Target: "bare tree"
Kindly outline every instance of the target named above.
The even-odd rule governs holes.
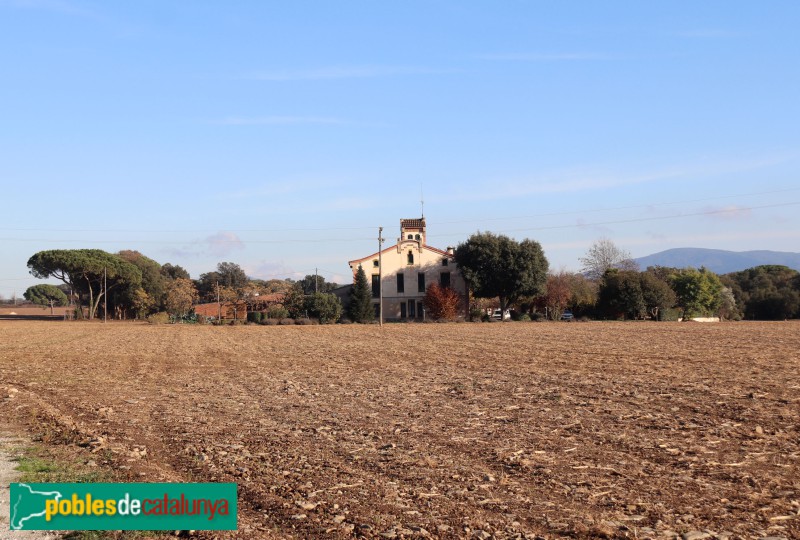
[[[608,238],[601,238],[593,243],[587,252],[585,257],[579,259],[583,266],[582,271],[590,278],[596,280],[602,277],[605,272],[610,269],[614,269],[638,271],[639,267],[629,252],[620,248]]]

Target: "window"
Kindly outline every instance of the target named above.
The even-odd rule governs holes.
[[[397,277],[397,293],[404,293],[404,274],[398,272]]]
[[[379,303],[375,303],[374,306],[374,312],[375,318],[379,318],[380,316],[380,307]]]
[[[421,272],[419,273],[418,274],[418,292],[425,292],[425,274]]]
[[[413,235],[412,234],[408,234],[407,237],[408,240],[412,240],[413,239]]]
[[[407,260],[407,264],[412,265],[414,264],[414,256],[412,251],[410,250],[408,251]]]
[[[405,302],[400,303],[400,317],[403,319],[407,318],[407,307]]]
[[[415,310],[416,306],[416,302],[413,300],[409,300],[408,303],[408,312],[409,318],[413,318],[412,319],[416,317],[416,312]]]
[[[380,295],[380,276],[378,275],[372,275],[372,297],[377,299]]]
[[[419,241],[421,238],[422,237],[418,234],[415,235],[415,240]]]
[[[378,259],[374,259],[376,260],[373,260],[373,267],[379,267],[379,263]]]
[[[442,261],[442,266],[448,266],[449,264],[449,259],[447,258],[443,258]]]
[[[445,287],[449,288],[450,287],[451,279],[450,272],[442,272],[440,275],[440,286],[444,288]]]

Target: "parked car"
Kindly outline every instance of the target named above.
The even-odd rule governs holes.
[[[572,312],[569,310],[565,310],[562,314],[560,318],[560,320],[570,322],[574,320],[574,316]]]
[[[507,308],[501,317],[501,309],[495,309],[492,314],[492,319],[501,320],[509,320],[511,317],[510,310],[508,309]]]

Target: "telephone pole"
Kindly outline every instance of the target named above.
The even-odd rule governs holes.
[[[104,306],[104,318],[103,322],[106,323],[107,319],[107,270],[104,266],[104,273],[103,288],[104,294],[103,292]]]
[[[379,257],[379,300],[379,326],[383,327],[383,306],[382,283],[382,244],[384,240],[382,233],[383,227],[379,227],[379,236],[378,234],[379,249],[378,253]]]

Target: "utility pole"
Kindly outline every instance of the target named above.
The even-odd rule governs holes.
[[[104,268],[104,283],[103,287],[104,293],[103,292],[104,306],[104,318],[103,322],[106,323],[107,319],[107,270],[105,266]]]
[[[382,233],[383,227],[379,227],[379,236],[378,234],[379,249],[378,253],[379,257],[379,324],[382,328],[383,324],[383,306],[382,283],[382,244],[384,240]]]
[[[315,294],[318,293],[318,270],[315,266]]]

